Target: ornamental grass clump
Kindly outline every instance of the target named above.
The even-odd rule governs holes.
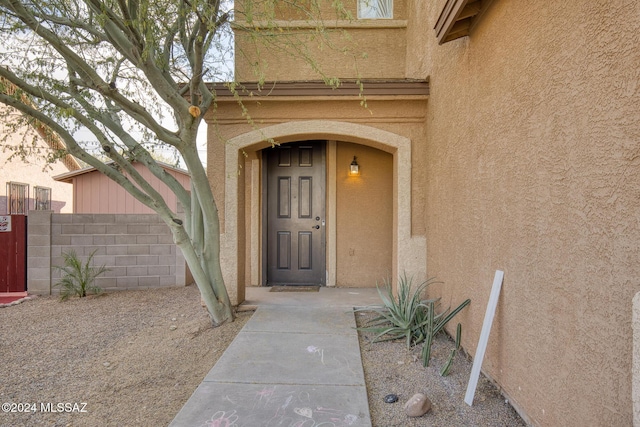
[[[370,306],[355,310],[375,312],[377,316],[367,322],[365,326],[357,329],[376,334],[371,342],[404,339],[408,348],[424,342],[421,356],[424,367],[429,366],[432,345],[434,337],[439,333],[443,331],[446,324],[471,302],[469,298],[454,309],[449,308],[439,313],[435,313],[441,298],[431,299],[422,299],[422,295],[428,286],[436,282],[434,278],[430,278],[418,285],[414,286],[412,277],[408,277],[406,273],[399,277],[397,296],[393,292],[392,284],[388,278],[384,280],[383,290],[378,285],[378,292],[383,303],[379,306]],[[448,374],[455,353],[454,349],[442,370],[441,375]],[[461,325],[458,324],[456,336],[456,350],[458,349],[461,335]]]
[[[387,277],[384,281],[382,288],[377,286],[378,293],[383,303],[381,306],[371,306],[358,309],[355,311],[370,311],[378,315],[369,321],[361,330],[375,334],[373,342],[392,340],[405,339],[408,349],[412,344],[416,344],[424,339],[423,328],[426,323],[426,304],[430,300],[422,300],[421,296],[423,292],[430,284],[435,282],[433,277],[414,287],[412,283],[414,279],[404,274],[399,278],[397,297],[393,292],[392,282]]]
[[[80,260],[74,250],[71,250],[67,253],[63,253],[64,265],[53,267],[62,272],[62,277],[55,286],[60,288],[60,299],[63,301],[73,296],[77,296],[81,298],[85,297],[89,294],[98,294],[102,293],[102,289],[94,285],[95,279],[104,273],[109,270],[104,265],[97,267],[92,266],[92,261],[96,251],[92,252],[85,263]]]

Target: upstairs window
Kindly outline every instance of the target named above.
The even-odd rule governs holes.
[[[7,214],[11,215],[18,214],[26,215],[28,210],[28,201],[29,185],[27,184],[15,182],[7,182],[7,195],[8,199],[7,208]]]
[[[393,19],[393,0],[358,0],[358,19]]]
[[[51,188],[35,186],[34,188],[35,210],[51,210]]]

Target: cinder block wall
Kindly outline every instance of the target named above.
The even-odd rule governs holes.
[[[154,214],[54,214],[50,212],[34,211],[29,213],[29,219],[27,241],[27,285],[29,293],[47,295],[58,292],[55,286],[61,274],[54,266],[63,265],[63,254],[73,250],[84,261],[95,250],[93,262],[95,266],[104,265],[110,270],[97,279],[95,284],[105,291],[177,286],[184,286],[186,282],[186,269],[184,257],[178,247],[174,244],[170,229]]]

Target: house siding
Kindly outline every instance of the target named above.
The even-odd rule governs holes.
[[[394,60],[392,65],[376,54],[374,62],[360,61],[358,73],[349,74],[344,57],[338,66],[332,52],[322,57],[321,68],[338,77],[406,78],[428,80],[431,91],[427,101],[367,97],[368,110],[352,99],[291,97],[245,103],[259,128],[265,132],[289,122],[290,134],[278,134],[280,143],[302,138],[336,140],[337,151],[355,144],[383,150],[393,156],[393,253],[408,237],[396,223],[410,216],[410,237],[420,249],[421,236],[426,238],[426,256],[415,255],[423,271],[444,283],[430,288],[430,294],[454,305],[470,297],[473,303],[455,318],[463,324],[463,347],[474,357],[494,273],[504,269],[504,282],[483,367],[527,421],[538,426],[632,425],[632,298],[640,289],[640,216],[640,154],[640,93],[638,65],[640,61],[640,9],[635,1],[489,2],[466,37],[439,45],[433,28],[447,0],[407,0],[402,7],[406,28],[344,28],[371,38],[357,47],[364,51],[378,43]],[[238,221],[232,205],[250,203],[234,194],[235,188],[219,178],[248,170],[244,165],[259,166],[259,150],[267,144],[253,135],[254,145],[241,145],[252,130],[233,103],[218,102],[218,110],[210,113],[209,173],[217,199],[233,215],[223,237],[223,257],[235,266],[247,260],[235,253],[237,237],[244,241],[246,234],[233,228],[245,224],[244,213]],[[411,144],[411,162],[402,163],[399,151],[363,134],[336,137],[331,130],[304,132],[313,120],[325,120],[337,129],[344,123],[361,124],[407,138]],[[317,77],[290,57],[281,61],[266,54],[265,80],[309,80]],[[402,210],[398,173],[410,168],[410,204]],[[354,263],[352,272],[342,271],[346,264],[337,265],[340,280],[363,273],[365,268]],[[251,66],[239,60],[238,76],[251,80]],[[244,196],[257,181],[243,177],[238,180]],[[226,273],[232,283],[246,285],[241,272]],[[228,140],[248,151],[246,162],[236,147],[223,145]],[[350,248],[336,245],[339,260]],[[398,259],[393,260],[393,273],[403,271]],[[328,167],[341,168],[344,159]],[[348,239],[338,230],[337,241]],[[260,221],[254,212],[250,224]],[[344,214],[337,204],[337,218]]]
[[[351,19],[337,13],[332,2],[309,2],[305,5],[286,6],[284,2],[256,2],[252,0],[235,1],[237,24],[235,28],[236,45],[235,78],[239,81],[258,81],[261,75],[268,81],[290,81],[314,79],[318,77],[315,67],[319,67],[326,76],[344,78],[404,78],[407,58],[405,49],[407,18],[411,14],[407,9],[407,0],[394,0],[394,10],[393,19],[357,19],[357,0],[339,2],[351,16]],[[273,33],[264,44],[255,34],[255,30]],[[247,15],[243,13],[243,3],[251,6],[251,21],[247,22]],[[314,32],[316,23],[322,21],[323,31],[319,34]],[[313,15],[318,21],[307,22],[309,15]],[[282,31],[272,31],[275,26]],[[306,57],[305,61],[301,60],[302,54]],[[310,13],[304,13],[306,7]],[[309,32],[303,31],[312,28]]]
[[[408,76],[430,76],[426,150],[418,160],[427,166],[425,220],[428,241],[427,272],[445,282],[433,295],[455,303],[470,296],[472,305],[456,318],[463,323],[463,346],[474,355],[495,269],[505,270],[505,279],[483,367],[531,423],[542,426],[631,426],[632,359],[631,300],[640,289],[639,163],[640,119],[639,101],[640,15],[636,1],[595,2],[518,2],[494,1],[469,36],[437,47],[435,35],[410,22],[408,46],[415,61],[408,64]],[[416,21],[434,23],[445,1],[415,3]]]
[[[79,214],[88,213],[116,213],[151,214],[155,212],[136,199],[117,183],[98,171],[94,170],[72,177],[75,199],[74,212]],[[141,164],[135,162],[134,166],[146,181],[161,194],[170,209],[179,210],[176,196],[168,187]],[[170,169],[166,171],[177,179],[182,186],[190,191],[190,179],[188,175]]]

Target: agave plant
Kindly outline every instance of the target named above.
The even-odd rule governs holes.
[[[358,329],[368,332],[375,333],[374,342],[390,340],[405,339],[408,347],[423,340],[425,335],[423,329],[428,320],[425,316],[427,303],[435,300],[423,300],[421,296],[424,290],[432,283],[436,283],[433,277],[414,287],[413,278],[408,276],[404,273],[399,279],[397,297],[393,292],[392,284],[388,278],[384,280],[382,289],[378,286],[378,293],[383,303],[381,306],[371,306],[358,309],[355,311],[370,311],[376,313],[378,316],[369,321],[366,326]]]
[[[404,339],[408,348],[424,341],[422,352],[422,362],[425,367],[429,365],[433,340],[436,335],[442,331],[448,322],[471,302],[468,298],[453,310],[447,309],[439,313],[436,312],[440,299],[422,299],[422,294],[429,285],[436,283],[435,278],[430,278],[417,286],[413,286],[412,279],[404,273],[399,279],[397,297],[393,292],[392,286],[389,279],[385,279],[383,289],[378,286],[378,292],[383,304],[379,306],[371,306],[358,309],[355,311],[369,311],[378,314],[364,326],[358,329],[375,334],[373,342]],[[442,375],[447,375],[455,354],[454,350],[442,370]],[[456,350],[458,349],[461,333],[461,325],[458,323],[456,338]]]
[[[60,287],[60,296],[61,300],[66,300],[72,296],[85,297],[89,294],[98,294],[102,292],[101,288],[94,285],[95,278],[109,270],[104,265],[97,267],[92,266],[92,261],[96,251],[92,252],[85,263],[80,260],[73,249],[67,253],[63,253],[64,262],[64,266],[55,266],[56,269],[62,272],[62,276],[59,282],[55,286]]]

